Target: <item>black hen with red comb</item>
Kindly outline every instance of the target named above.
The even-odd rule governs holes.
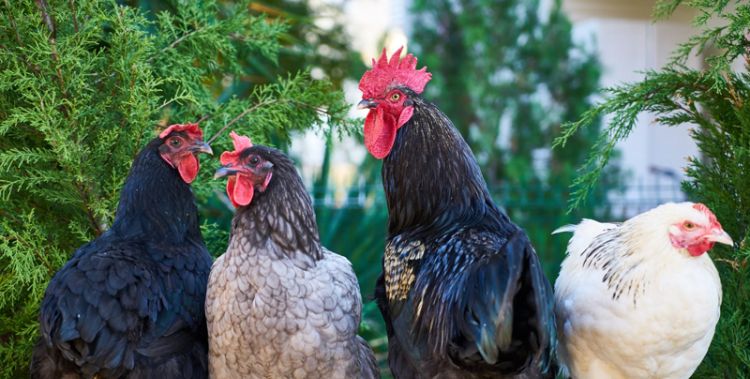
[[[385,53],[361,79],[360,88],[364,95],[359,107],[371,108],[365,122],[365,145],[376,158],[383,158],[382,176],[389,210],[388,235],[382,273],[376,286],[376,299],[386,322],[389,340],[389,365],[396,378],[554,378],[553,358],[556,341],[551,287],[543,273],[539,260],[524,231],[510,221],[493,201],[471,150],[448,118],[435,106],[419,96],[431,75],[424,69],[416,70],[416,59],[411,54],[399,60],[400,48],[389,61]]]
[[[31,366],[31,378],[207,378],[207,333],[204,306],[207,281],[212,261],[200,234],[197,210],[189,183],[195,179],[199,169],[197,153],[212,151],[203,141],[202,133],[196,124],[172,125],[149,143],[137,156],[123,187],[115,219],[110,229],[97,238],[79,248],[72,257],[55,275],[48,286],[41,306],[39,320],[42,335],[34,350]]]

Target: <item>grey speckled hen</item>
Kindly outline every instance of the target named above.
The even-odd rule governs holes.
[[[309,197],[291,161],[279,151],[261,146],[252,146],[248,139],[233,134],[236,151],[224,154],[217,176],[230,175],[227,187],[230,198],[238,209],[233,221],[229,246],[226,253],[215,261],[210,274],[206,305],[210,349],[209,358],[211,378],[373,378],[379,376],[373,352],[364,340],[356,335],[361,315],[361,297],[357,280],[347,259],[327,250],[320,245],[315,218]]]

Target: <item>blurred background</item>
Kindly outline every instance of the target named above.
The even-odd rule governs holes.
[[[577,120],[587,108],[599,98],[601,88],[642,79],[644,71],[663,67],[675,47],[695,33],[691,26],[694,11],[679,8],[667,22],[652,22],[653,0],[498,0],[409,0],[290,0],[251,2],[252,12],[292,24],[284,38],[278,66],[252,61],[250,70],[257,73],[231,82],[221,96],[242,96],[279,73],[310,69],[313,78],[330,80],[345,93],[352,118],[363,118],[367,113],[353,107],[361,98],[357,80],[384,48],[390,52],[402,46],[419,58],[419,66],[426,65],[434,77],[423,94],[449,116],[473,148],[495,200],[529,233],[551,281],[555,280],[568,238],[549,235],[556,227],[588,217],[606,220],[622,220],[664,202],[685,200],[681,187],[687,156],[701,156],[690,135],[690,128],[669,128],[655,124],[653,115],[640,115],[639,125],[626,141],[617,146],[617,155],[585,205],[567,213],[571,184],[600,132],[598,126],[574,135],[564,148],[550,149],[563,123]],[[362,331],[378,353],[383,369],[387,343],[380,313],[369,299],[380,271],[387,215],[380,180],[380,163],[367,154],[359,135],[341,137],[319,130],[292,135],[292,143],[277,142],[293,156],[314,200],[322,239],[327,247],[350,258],[358,275],[365,303]],[[228,229],[233,211],[220,193],[205,214],[208,221]],[[138,6],[157,13],[172,2],[139,1]],[[690,67],[701,67],[704,58],[695,56],[687,62]]]
[[[693,11],[679,8],[667,22],[652,23],[653,0],[513,0],[495,1],[473,0],[302,0],[251,2],[250,7],[255,13],[289,22],[292,26],[285,37],[278,66],[253,62],[251,69],[258,74],[233,81],[225,96],[242,96],[278,73],[309,69],[313,78],[330,80],[344,92],[353,118],[363,118],[367,113],[354,107],[361,97],[357,81],[384,47],[389,53],[404,45],[434,76],[423,95],[445,111],[471,145],[495,199],[531,237],[551,282],[555,280],[568,238],[549,235],[556,227],[588,217],[606,220],[623,220],[663,202],[685,200],[680,184],[685,177],[683,169],[689,156],[701,156],[687,128],[669,128],[655,124],[653,115],[641,115],[638,123],[649,127],[636,127],[629,138],[617,147],[617,155],[586,204],[567,214],[570,186],[600,132],[598,127],[589,128],[573,137],[563,149],[549,148],[563,123],[577,120],[599,97],[601,88],[642,79],[644,71],[664,66],[677,45],[692,36]],[[380,180],[380,163],[367,154],[360,135],[340,137],[318,130],[293,135],[291,145],[278,141],[294,158],[314,200],[322,240],[327,247],[350,258],[358,275],[365,302],[361,332],[376,350],[384,371],[387,345],[383,323],[374,302],[369,300],[381,266],[387,216]],[[233,211],[217,192],[217,199],[206,213],[206,218],[228,230]],[[161,1],[140,1],[139,6],[159,12]],[[689,60],[690,67],[701,67],[701,56]]]

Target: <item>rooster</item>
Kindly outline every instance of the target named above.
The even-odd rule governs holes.
[[[358,283],[349,260],[321,247],[311,200],[291,160],[278,150],[262,146],[253,146],[248,138],[232,133],[235,151],[222,153],[221,161],[224,166],[216,172],[216,177],[228,176],[227,193],[237,212],[233,220],[229,246],[225,254],[218,258],[211,269],[206,306],[209,335],[209,362],[211,377],[218,378],[376,378],[378,371],[373,352],[364,340],[357,335],[361,314],[361,297]]]
[[[416,70],[417,59],[410,54],[400,59],[400,48],[389,60],[385,52],[362,77],[359,86],[364,96],[358,107],[370,109],[364,125],[365,146],[374,157],[383,159],[382,176],[389,212],[387,241],[382,273],[377,282],[375,296],[386,323],[389,342],[389,365],[396,378],[537,378],[554,376],[551,364],[556,342],[551,287],[543,273],[537,256],[524,231],[513,223],[492,200],[472,151],[451,122],[438,108],[420,95],[431,76],[424,68]]]
[[[706,354],[719,318],[721,298],[721,285],[716,268],[706,253],[716,242],[730,245],[734,244],[714,215],[705,205],[697,203],[667,203],[619,224],[601,223],[591,220],[560,228],[556,232],[574,232],[555,287],[556,310],[560,342],[559,357],[574,379],[689,378]]]
[[[78,249],[70,260],[55,274],[47,288],[41,306],[39,320],[42,335],[34,350],[31,366],[31,378],[207,378],[207,336],[203,306],[211,259],[200,234],[197,211],[190,185],[200,169],[196,153],[211,153],[210,147],[203,141],[202,132],[196,124],[171,125],[137,155],[123,187],[115,219],[110,229],[97,238]]]

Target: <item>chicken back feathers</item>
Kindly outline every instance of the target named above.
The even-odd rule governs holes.
[[[160,157],[157,150],[163,141],[157,137],[136,157],[123,189],[116,219],[111,228],[98,238],[80,248],[61,270],[51,280],[41,305],[40,326],[42,337],[35,348],[31,369],[33,378],[73,378],[94,376],[110,378],[207,378],[207,338],[203,306],[211,259],[203,243],[198,226],[197,209],[189,186],[176,170]]]
[[[291,161],[279,151],[257,145],[242,152],[242,157],[259,156],[273,165],[273,176],[265,188],[256,186],[251,204],[239,208],[233,222],[229,246],[226,253],[215,262],[211,272],[206,305],[210,346],[210,370],[213,378],[373,378],[378,376],[376,362],[372,350],[357,334],[361,316],[361,297],[357,280],[348,260],[321,247],[311,201]]]
[[[360,87],[366,95],[360,105],[371,108],[370,113],[378,115],[365,126],[365,134],[376,133],[370,140],[383,141],[389,130],[396,134],[392,144],[379,142],[367,147],[376,157],[384,156],[382,175],[389,213],[387,244],[383,262],[384,270],[376,286],[376,298],[385,320],[389,338],[389,365],[396,378],[481,378],[488,377],[527,378],[554,377],[551,360],[556,346],[551,286],[544,276],[537,256],[526,235],[493,202],[471,150],[450,121],[436,106],[426,101],[401,78],[404,73],[389,77],[380,60],[374,69],[363,77]],[[425,70],[414,70],[422,87],[425,82]],[[407,54],[408,67],[415,69],[416,60]],[[366,83],[371,77],[379,77],[375,83]],[[399,60],[397,53],[390,60]]]
[[[673,247],[667,235],[670,223],[679,222],[680,207],[691,213],[692,203],[663,205],[620,224],[584,220],[579,224],[562,228],[555,232],[575,232],[568,245],[568,254],[562,265],[560,274],[555,284],[555,292],[558,333],[560,339],[559,358],[573,378],[689,378],[706,353],[719,318],[721,287],[717,271],[707,254],[694,257]]]

